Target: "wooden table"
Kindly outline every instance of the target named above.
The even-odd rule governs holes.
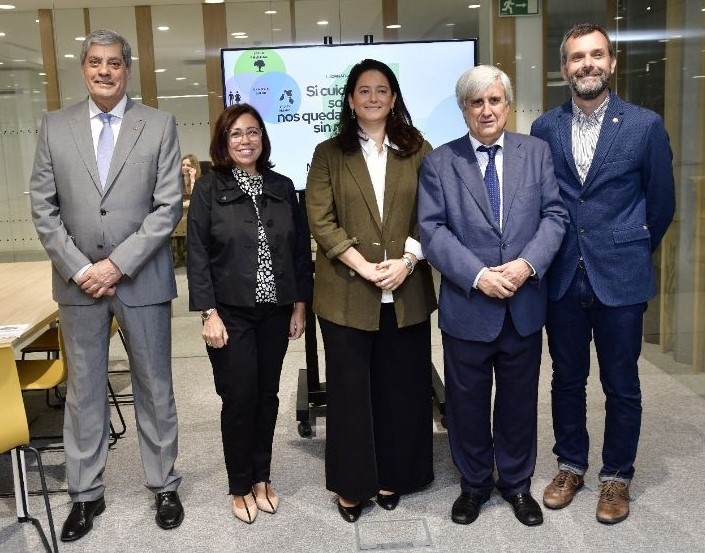
[[[16,371],[15,358],[15,349],[30,340],[58,318],[58,305],[52,300],[51,279],[51,265],[49,261],[34,262],[0,263],[0,326],[28,324],[27,328],[17,336],[11,339],[0,338],[0,371],[11,370]],[[23,509],[19,483],[19,476],[16,471],[17,464],[16,459],[17,451],[12,450],[12,461],[17,517],[21,520],[27,516]],[[24,471],[24,457],[20,454],[22,469]]]
[[[33,262],[0,263],[0,326],[22,324],[29,324],[28,328],[19,336],[10,340],[0,339],[0,348],[17,346],[31,339],[34,335],[43,330],[58,317],[58,305],[52,300],[51,279],[51,265],[49,261]]]

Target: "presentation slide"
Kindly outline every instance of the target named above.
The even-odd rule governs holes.
[[[298,189],[304,189],[313,151],[317,144],[336,134],[344,87],[349,70],[353,65],[366,58],[378,59],[390,66],[398,78],[403,96],[414,124],[434,147],[468,132],[456,102],[454,90],[457,79],[466,70],[477,64],[477,40],[470,39],[426,42],[390,43],[235,49],[221,50],[224,107],[239,103],[248,103],[256,107],[265,121],[272,145],[271,161],[275,164],[275,170],[291,178]]]

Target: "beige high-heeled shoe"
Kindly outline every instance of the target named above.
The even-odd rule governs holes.
[[[257,482],[253,488],[252,492],[256,502],[257,508],[262,511],[272,514],[276,513],[279,505],[279,499],[269,482]],[[258,493],[255,487],[260,486],[260,492]],[[261,490],[261,484],[264,484],[264,491]]]
[[[244,496],[233,496],[233,501],[232,510],[236,518],[248,524],[252,524],[256,518],[257,514],[257,505],[253,494],[249,493]],[[242,508],[238,506],[236,500],[237,498],[242,499],[243,504]],[[248,503],[248,499],[252,500]]]

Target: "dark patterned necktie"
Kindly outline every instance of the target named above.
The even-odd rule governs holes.
[[[495,222],[500,225],[500,196],[499,181],[495,163],[495,157],[500,145],[494,145],[490,147],[481,146],[476,149],[479,151],[486,152],[489,157],[489,161],[485,171],[484,179],[488,194],[491,208]]]

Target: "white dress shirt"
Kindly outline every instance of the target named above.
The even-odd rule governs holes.
[[[395,145],[391,143],[386,135],[384,139],[381,152],[377,147],[374,141],[361,134],[360,137],[360,143],[363,154],[373,186],[377,205],[381,221],[383,216],[384,197],[387,159],[388,148],[398,149]],[[424,259],[420,242],[411,237],[407,237],[405,243],[404,251],[411,253],[420,261]],[[383,290],[382,295],[382,303],[391,303],[394,301],[392,292],[388,290]],[[385,260],[387,259],[386,251],[384,252]]]

